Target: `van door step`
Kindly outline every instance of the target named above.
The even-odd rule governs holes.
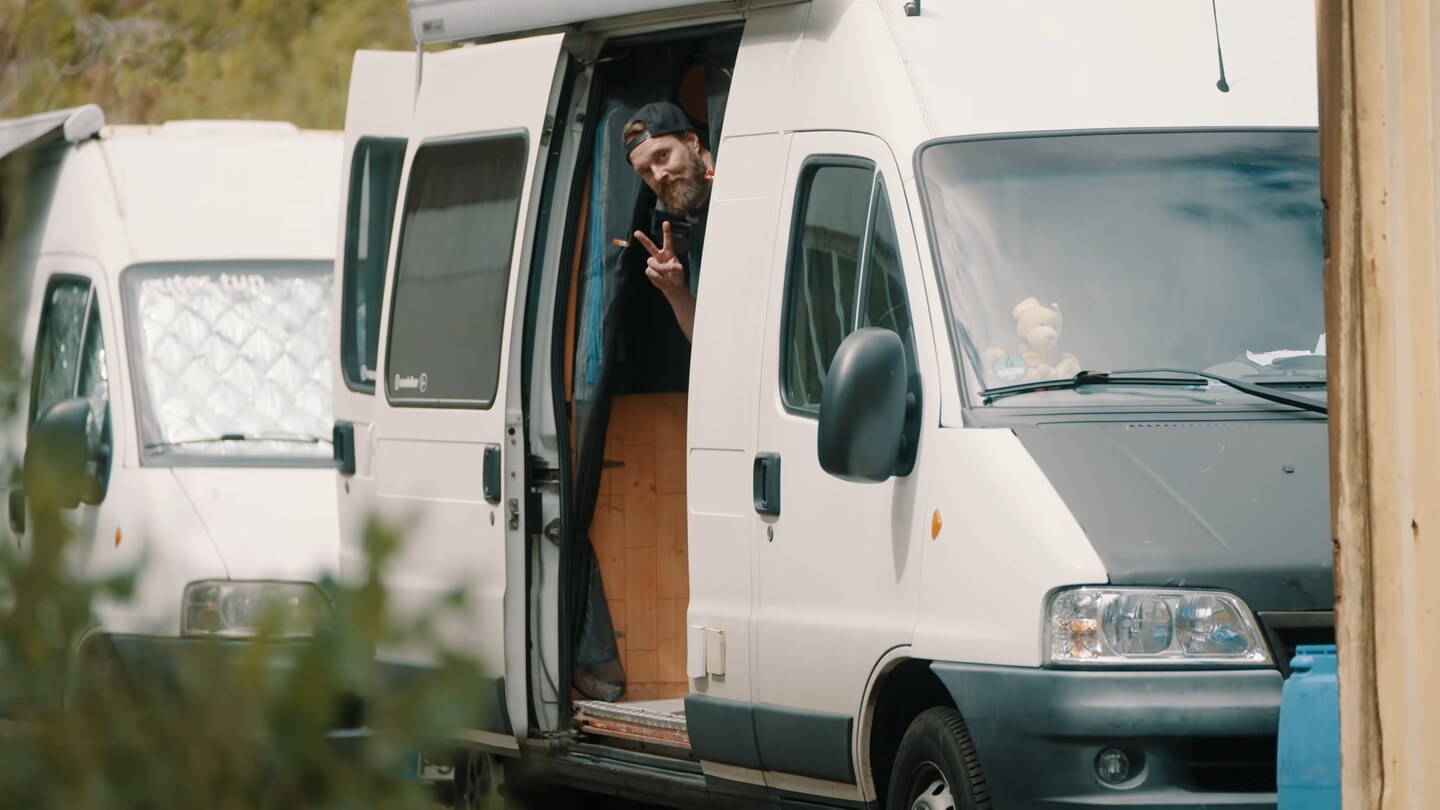
[[[576,719],[582,732],[638,742],[659,744],[689,750],[690,746],[682,699],[639,701],[623,703],[609,703],[601,701],[574,701]]]

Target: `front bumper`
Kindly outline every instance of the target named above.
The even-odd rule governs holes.
[[[956,702],[973,738],[995,807],[1083,808],[1099,806],[1275,808],[1276,746],[1282,679],[1276,670],[1182,671],[1080,671],[935,663],[932,668]],[[1095,761],[1101,749],[1118,747],[1130,756],[1133,776],[1119,786],[1107,785],[1096,776]]]
[[[192,690],[196,683],[212,683],[215,689],[230,685],[259,685],[277,695],[296,688],[290,679],[297,673],[312,642],[307,639],[259,642],[249,640],[194,637],[171,637],[115,634],[108,637],[117,652],[125,681],[182,700],[187,683]],[[333,694],[333,729],[358,728],[363,722],[358,699],[351,694]],[[83,655],[77,663],[80,682],[96,677],[113,677],[114,673],[87,670],[89,663]]]
[[[182,673],[224,670],[225,676],[243,676],[247,671],[254,672],[257,667],[264,671],[270,681],[294,670],[303,647],[309,641],[268,642],[262,645],[249,640],[235,639],[123,635],[110,635],[111,640],[130,679],[178,691]]]

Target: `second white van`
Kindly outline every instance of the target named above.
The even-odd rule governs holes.
[[[107,126],[100,108],[89,106],[0,123],[0,272],[24,321],[17,335],[21,359],[17,411],[2,434],[8,514],[4,543],[33,545],[38,513],[59,513],[75,533],[79,574],[97,580],[134,570],[134,596],[96,604],[94,625],[79,644],[76,688],[102,692],[133,678],[167,675],[193,645],[252,638],[270,605],[289,605],[285,633],[306,636],[330,609],[316,582],[336,569],[338,541],[331,457],[330,295],[341,137],[335,132],[304,131],[284,122],[177,121],[155,126]]]

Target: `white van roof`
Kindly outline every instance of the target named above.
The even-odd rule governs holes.
[[[1221,0],[1212,8],[1210,0],[1110,0],[1092,3],[1048,0],[960,3],[925,0],[920,17],[905,17],[899,0],[878,0],[882,13],[890,16],[933,136],[1054,130],[1190,127],[1313,127],[1318,125],[1314,8],[1312,0]],[[854,102],[847,81],[817,90],[838,105]],[[1217,28],[1227,90],[1219,90],[1220,56],[1217,52]]]
[[[103,150],[115,185],[134,262],[261,259],[330,260],[334,257],[343,138],[340,132],[300,130],[289,124],[264,122],[186,122],[181,125],[107,126],[96,146]]]
[[[516,32],[542,30],[579,22],[704,5],[733,7],[747,3],[728,2],[720,3],[715,0],[526,0],[522,2],[507,2],[503,0],[407,0],[412,33],[418,45],[493,37]]]
[[[72,144],[85,140],[98,134],[105,124],[104,112],[96,105],[91,104],[29,116],[0,121],[0,159],[30,144],[50,139],[62,138]]]

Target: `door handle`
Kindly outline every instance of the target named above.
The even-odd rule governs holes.
[[[332,431],[332,448],[333,456],[337,469],[342,475],[349,476],[354,475],[356,471],[355,428],[353,423],[346,421],[337,421],[334,425]]]
[[[758,453],[755,458],[753,472],[753,493],[755,510],[761,515],[780,516],[781,456],[777,453]]]
[[[484,447],[482,488],[485,500],[492,504],[498,504],[501,499],[501,478],[502,474],[501,455],[501,447],[497,444],[489,444]]]

